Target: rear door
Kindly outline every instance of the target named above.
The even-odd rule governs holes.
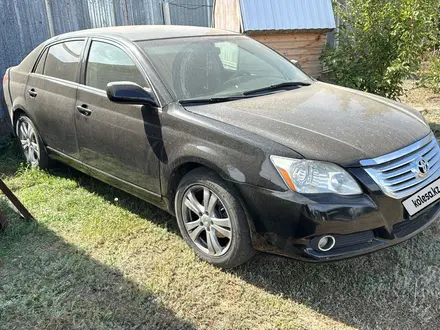
[[[159,166],[163,146],[160,123],[161,109],[138,105],[126,105],[113,103],[107,98],[106,87],[109,82],[124,81],[130,81],[145,87],[151,88],[144,72],[133,55],[121,45],[106,40],[92,40],[89,49],[81,84],[78,88],[75,116],[78,142],[81,160],[85,163],[106,173],[155,193],[160,193]]]
[[[38,63],[29,77],[25,93],[26,103],[29,112],[33,117],[43,141],[50,147],[73,157],[78,158],[78,151],[74,118],[74,113],[78,84],[79,68],[79,64],[85,43],[85,40],[69,40],[54,44],[45,49],[38,61]]]

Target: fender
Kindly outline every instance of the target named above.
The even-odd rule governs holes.
[[[15,133],[15,125],[16,123],[14,121],[15,112],[17,111],[21,111],[25,113],[31,120],[36,127],[39,132],[39,129],[36,121],[34,116],[29,112],[27,111],[25,106],[23,105],[24,103],[24,98],[22,97],[17,97],[14,101],[14,103],[12,109],[12,113],[11,122],[13,126],[14,130],[14,135]]]
[[[36,128],[37,130],[36,134],[37,134],[39,139],[43,142],[43,146],[45,150],[45,152],[49,154],[46,144],[42,138],[41,134],[39,133],[40,131],[36,121],[33,115],[32,115],[27,111],[26,111],[25,107],[20,104],[22,103],[14,104],[12,108],[12,115],[11,122],[13,134],[16,138],[17,137],[15,124],[14,120],[14,116],[16,111],[21,111],[25,113],[30,119]]]
[[[162,196],[169,197],[170,191],[170,181],[175,173],[185,164],[196,163],[207,167],[218,173],[225,180],[239,184],[244,184],[282,191],[286,190],[286,185],[270,161],[270,155],[275,154],[293,157],[299,157],[297,153],[284,146],[253,133],[207,117],[189,111],[177,103],[173,103],[164,109],[161,125],[162,134],[164,138],[163,151],[165,161],[160,162],[161,184]]]
[[[187,144],[171,152],[173,156],[167,163],[161,163],[161,181],[162,195],[170,199],[172,192],[171,190],[173,177],[177,173],[186,165],[193,164],[204,166],[212,170],[225,180],[237,184],[244,184],[264,187],[275,190],[286,190],[285,184],[270,161],[269,156],[260,150],[250,146],[246,148],[249,152],[252,149],[253,153],[241,152],[222,145],[216,145],[210,141],[204,141],[204,145]]]

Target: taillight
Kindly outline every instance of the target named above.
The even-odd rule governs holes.
[[[3,78],[3,84],[5,84],[7,82],[8,78],[8,74],[6,73]]]

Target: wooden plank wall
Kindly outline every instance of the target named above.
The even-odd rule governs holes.
[[[227,30],[237,32],[241,32],[241,15],[240,10],[239,1],[235,0],[215,0],[214,17],[214,26],[215,28]]]
[[[251,34],[250,36],[275,50],[289,59],[294,59],[299,61],[304,71],[315,78],[320,76],[322,72],[322,65],[319,58],[326,43],[327,36],[325,32],[294,32],[287,34]]]

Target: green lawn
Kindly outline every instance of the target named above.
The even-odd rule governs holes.
[[[5,173],[7,183],[38,220],[34,223],[26,222],[15,215],[4,200],[0,200],[0,207],[12,222],[6,232],[0,234],[0,329],[286,329],[340,329],[344,328],[383,329],[438,329],[440,324],[440,223],[436,223],[420,235],[396,247],[356,259],[323,265],[307,264],[279,257],[259,254],[250,263],[231,271],[223,271],[198,260],[179,234],[175,219],[157,208],[64,166],[49,171],[31,170],[24,167],[16,143],[4,140],[0,144],[0,172]],[[424,113],[434,128],[440,121],[440,106]]]

